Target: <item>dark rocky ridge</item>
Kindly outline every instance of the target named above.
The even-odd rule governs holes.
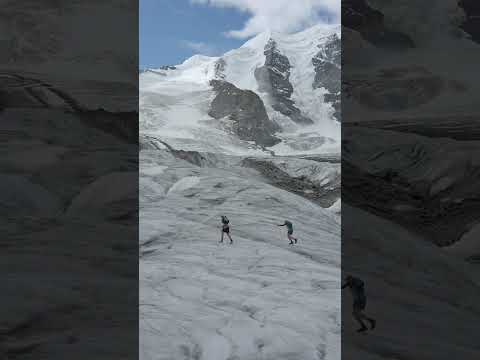
[[[176,66],[170,65],[163,65],[165,66],[161,66],[160,69],[165,70],[176,70]]]
[[[241,140],[253,141],[257,144],[263,146],[272,146],[281,141],[273,135],[279,129],[278,125],[269,119],[263,102],[259,96],[253,91],[240,89],[228,82],[221,80],[213,80],[209,83],[217,94],[210,106],[209,115],[216,119],[228,118],[230,130],[236,134]]]
[[[337,121],[341,121],[341,95],[340,91],[341,85],[341,40],[336,34],[332,34],[324,45],[319,45],[320,50],[312,60],[313,65],[315,69],[315,77],[312,85],[314,89],[322,87],[328,90],[329,94],[325,94],[324,101],[331,104],[335,111],[333,115]]]
[[[259,86],[259,90],[268,94],[271,98],[272,104],[272,108],[284,115],[290,117],[295,123],[310,124],[314,122],[302,114],[300,110],[296,107],[294,102],[290,99],[293,92],[293,87],[289,80],[291,66],[287,57],[280,53],[274,40],[270,39],[266,45],[264,53],[266,57],[265,65],[255,70],[255,77]]]
[[[325,208],[332,206],[340,197],[340,176],[329,183],[320,185],[320,183],[313,181],[304,175],[295,177],[287,173],[271,161],[267,159],[250,158],[243,158],[239,157],[238,160],[241,166],[253,169],[259,172],[271,185],[292,193],[296,194],[316,203]],[[204,152],[179,150],[174,148],[170,145],[162,140],[147,138],[143,140],[147,143],[144,150],[163,151],[167,151],[177,159],[186,161],[193,165],[200,167],[207,167],[220,168],[223,166],[228,166],[224,159],[216,154]],[[339,159],[336,157],[313,156],[315,157],[304,157],[320,163],[339,163]],[[165,146],[166,150],[154,144],[158,142]],[[226,157],[230,159],[233,157]]]
[[[215,154],[208,153],[203,154],[197,151],[186,151],[181,149],[179,150],[175,149],[167,143],[163,141],[159,140],[157,141],[163,144],[174,157],[188,162],[194,165],[199,167],[203,167],[214,166],[217,161]],[[161,151],[163,149],[158,149]]]
[[[472,40],[480,44],[480,2],[477,0],[459,0],[458,4],[463,10],[465,14],[465,18],[463,22],[460,27],[464,31],[469,34]]]
[[[220,58],[215,64],[215,78],[218,79],[223,80],[225,77],[224,71],[226,66],[226,63],[224,59],[222,58]]]
[[[458,241],[469,229],[472,223],[478,220],[478,214],[480,210],[480,203],[479,199],[466,200],[461,203],[449,202],[442,202],[440,197],[429,198],[415,188],[415,185],[410,183],[393,171],[386,170],[381,174],[375,175],[367,174],[358,167],[346,162],[342,167],[342,178],[344,182],[349,182],[353,185],[346,191],[342,191],[342,200],[350,204],[368,211],[381,217],[392,219],[406,228],[429,239],[438,246],[448,246]],[[396,210],[391,207],[396,202],[408,203],[408,211],[400,209]]]
[[[264,160],[252,158],[247,158],[242,161],[242,166],[252,168],[258,171],[274,186],[287,191],[297,194],[314,202],[325,208],[332,206],[340,196],[340,186],[336,186],[333,190],[328,188],[328,186],[323,187],[315,183],[304,176],[297,177],[293,177],[268,160]]]
[[[478,222],[480,211],[480,166],[472,160],[479,150],[472,145],[471,148],[459,148],[451,151],[457,156],[456,167],[450,170],[449,174],[454,181],[441,191],[431,193],[431,180],[418,170],[441,166],[436,152],[442,150],[428,144],[428,139],[420,137],[396,146],[386,143],[385,147],[377,148],[369,159],[384,165],[374,173],[368,172],[361,168],[360,163],[350,161],[353,145],[353,140],[357,137],[350,134],[368,131],[362,126],[353,127],[343,124],[346,128],[342,148],[342,181],[349,185],[342,188],[342,200],[350,204],[385,218],[391,219],[413,232],[421,235],[439,246],[448,246],[460,240],[473,224]]]

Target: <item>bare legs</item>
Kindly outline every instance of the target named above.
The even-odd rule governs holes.
[[[287,234],[289,241],[290,239],[290,244],[294,244],[295,243],[296,245],[297,241],[297,238],[294,238],[292,234]]]
[[[221,238],[220,243],[223,243],[224,238],[224,234],[226,234],[230,241],[230,245],[231,243],[232,245],[233,241],[229,233],[228,232],[224,232],[222,229],[221,234]]]

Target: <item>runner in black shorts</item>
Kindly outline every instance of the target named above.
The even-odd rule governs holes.
[[[356,331],[360,332],[364,332],[368,329],[365,324],[363,320],[367,320],[370,324],[371,329],[375,328],[376,322],[373,318],[370,318],[363,313],[365,309],[366,305],[366,297],[364,287],[364,282],[360,279],[349,275],[345,278],[345,282],[342,286],[342,289],[349,287],[351,291],[353,298],[353,315],[356,320],[361,324],[361,328]]]
[[[224,234],[228,234],[227,235],[230,240],[230,244],[234,243],[230,235],[229,221],[227,217],[225,216],[221,216],[222,226],[221,234],[221,238],[220,243],[223,243],[224,235]]]

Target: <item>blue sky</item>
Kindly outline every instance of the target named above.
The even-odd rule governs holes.
[[[267,29],[282,32],[294,32],[322,22],[336,23],[340,22],[340,0],[140,0],[140,68],[179,64],[194,54],[213,55],[220,55],[233,48],[237,48],[249,38]]]
[[[161,65],[178,64],[194,54],[201,53],[209,55],[219,55],[228,50],[239,47],[245,40],[237,39],[224,36],[223,33],[233,28],[241,28],[248,17],[246,13],[235,9],[210,7],[198,4],[191,4],[189,0],[140,0],[140,68],[157,67]]]

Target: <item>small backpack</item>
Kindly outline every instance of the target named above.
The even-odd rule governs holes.
[[[359,291],[364,291],[364,283],[361,279],[355,278],[354,278],[352,282],[356,289],[361,290]]]

